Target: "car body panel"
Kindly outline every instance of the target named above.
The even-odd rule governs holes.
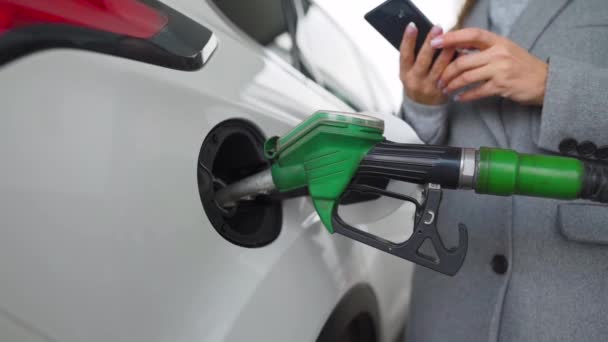
[[[60,49],[37,52],[0,68],[0,98],[3,104],[0,146],[3,163],[0,180],[0,215],[3,221],[0,231],[0,318],[14,329],[14,335],[57,341],[240,341],[244,340],[313,341],[342,295],[357,283],[370,284],[378,298],[385,341],[393,338],[403,324],[408,301],[412,264],[340,237],[329,235],[319,222],[310,201],[304,197],[283,202],[284,221],[280,237],[266,248],[250,249],[238,247],[221,238],[207,221],[200,201],[196,178],[196,161],[204,137],[217,123],[230,118],[242,118],[253,122],[266,136],[281,135],[317,109],[350,110],[345,104],[262,50],[210,23],[221,21],[199,1],[166,1],[214,30],[219,46],[207,64],[198,72],[183,72],[86,51]],[[397,120],[393,126],[407,142],[417,139],[408,126]],[[12,335],[2,328],[0,341]]]

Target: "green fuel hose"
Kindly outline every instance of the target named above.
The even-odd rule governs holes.
[[[520,195],[561,199],[575,199],[581,197],[585,176],[585,169],[582,162],[576,159],[566,157],[543,155],[520,154],[511,150],[488,148],[480,148],[479,153],[479,161],[475,189],[477,193],[508,196],[516,194]]]
[[[584,161],[564,156],[521,154],[513,150],[483,147],[478,150],[438,146],[400,144],[385,141],[376,145],[364,158],[359,167],[358,174],[363,175],[384,177],[421,184],[431,183],[438,184],[445,188],[463,188],[474,189],[477,193],[503,196],[520,195],[567,200],[586,199],[598,202],[608,202],[608,166],[590,161]]]
[[[542,155],[520,154],[512,150],[481,148],[479,152],[479,159],[476,185],[475,189],[477,193],[500,195],[520,195],[551,198],[568,200],[580,198],[598,202],[608,202],[608,166],[590,161],[583,161],[569,157]]]

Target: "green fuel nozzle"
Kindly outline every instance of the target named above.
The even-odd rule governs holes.
[[[281,138],[275,137],[267,141],[265,145],[265,155],[273,160],[271,171],[274,182],[278,190],[282,192],[291,190],[306,186],[321,220],[330,233],[334,232],[332,221],[332,216],[341,197],[357,172],[360,162],[373,147],[383,140],[384,122],[375,118],[361,115],[346,115],[342,113],[326,112],[318,112]]]
[[[600,202],[608,202],[608,166],[562,156],[521,154],[511,150],[483,147],[479,149],[397,143],[384,140],[384,124],[382,120],[364,115],[323,111],[315,113],[284,136],[270,138],[265,145],[265,154],[273,162],[270,170],[231,185],[219,191],[216,200],[220,205],[233,204],[238,198],[272,190],[283,192],[306,188],[324,225],[330,233],[338,233],[397,256],[448,275],[454,275],[460,268],[466,255],[468,237],[466,227],[459,223],[459,246],[451,249],[445,247],[437,231],[436,222],[443,188],[473,190],[477,193],[502,196],[521,195],[567,200],[582,198]],[[388,196],[415,203],[417,210],[415,228],[410,239],[402,243],[394,243],[346,224],[339,216],[337,209],[341,198],[348,192],[356,192]],[[396,180],[425,185],[423,204],[413,198],[356,182],[362,176]],[[426,240],[431,240],[438,258],[431,258],[417,251]]]

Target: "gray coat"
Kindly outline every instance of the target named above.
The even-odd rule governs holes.
[[[439,229],[447,245],[457,244],[457,223],[465,223],[469,231],[469,251],[461,271],[453,278],[419,267],[415,271],[411,309],[406,329],[409,341],[608,341],[608,207],[583,201],[567,202],[521,197],[508,198],[477,195],[471,192],[446,191],[440,214]],[[550,64],[549,76],[545,102],[543,108],[523,106],[507,100],[489,99],[470,104],[450,104],[446,144],[464,147],[495,146],[531,153],[556,153],[562,139],[590,140],[599,146],[608,145],[608,0],[532,0],[513,28],[510,38]],[[465,26],[488,28],[487,0],[479,0]]]

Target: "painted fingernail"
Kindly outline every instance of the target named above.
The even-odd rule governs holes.
[[[439,89],[443,89],[445,84],[444,83],[441,79],[437,82],[437,88]]]
[[[449,95],[449,92],[447,88],[442,88],[441,90],[444,95]]]
[[[435,37],[442,34],[443,32],[443,30],[441,26],[436,25],[434,26],[433,26],[429,33],[429,34],[431,37]]]
[[[433,39],[432,39],[430,43],[431,47],[438,49],[438,48],[442,48],[443,46],[444,41],[443,36],[439,36]]]
[[[459,102],[461,98],[461,95],[459,94],[454,96],[454,101]]]
[[[407,25],[405,33],[408,37],[411,37],[415,35],[417,31],[417,27],[415,23],[413,22],[411,22]]]

